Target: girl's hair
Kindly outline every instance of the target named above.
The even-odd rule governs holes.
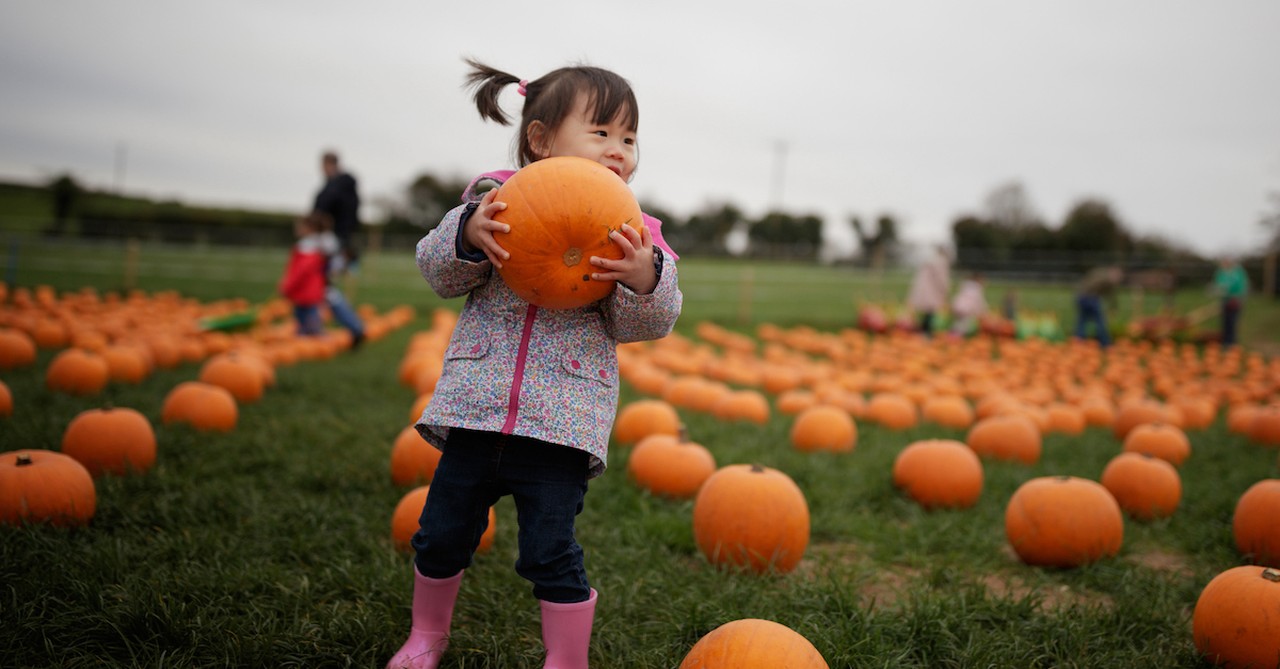
[[[585,94],[588,108],[593,114],[592,123],[603,124],[618,119],[634,133],[638,127],[638,106],[634,93],[626,80],[611,71],[591,66],[571,66],[557,69],[540,78],[523,83],[524,101],[516,143],[517,164],[522,167],[543,157],[535,153],[529,139],[528,128],[533,121],[540,121],[552,136],[573,110],[579,94]],[[498,96],[504,86],[522,83],[518,77],[485,65],[472,59],[464,60],[472,68],[466,79],[467,87],[474,89],[473,98],[482,117],[504,125],[511,125],[511,120],[498,104]]]

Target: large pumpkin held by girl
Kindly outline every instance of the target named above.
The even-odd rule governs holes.
[[[497,234],[497,240],[510,255],[498,271],[505,283],[526,302],[549,309],[567,309],[579,307],[598,301],[611,293],[615,282],[593,280],[590,275],[601,270],[589,263],[592,256],[620,259],[623,252],[608,236],[626,224],[638,231],[643,227],[642,212],[628,185],[617,175],[597,162],[577,157],[555,157],[537,161],[517,171],[499,189],[495,199],[507,206],[493,218],[510,226],[510,232]]]

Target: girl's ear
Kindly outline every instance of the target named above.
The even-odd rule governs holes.
[[[547,126],[542,121],[534,120],[528,126],[526,131],[528,143],[531,150],[535,154],[540,158],[544,158],[549,155],[551,140],[550,134],[547,130]]]

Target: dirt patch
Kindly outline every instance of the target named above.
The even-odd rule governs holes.
[[[1124,559],[1139,566],[1181,577],[1194,577],[1194,571],[1191,567],[1188,559],[1185,555],[1157,548],[1146,550],[1142,552],[1128,554]]]

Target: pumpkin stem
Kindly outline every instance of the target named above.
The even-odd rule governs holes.
[[[33,464],[33,460],[30,454],[25,452],[23,453],[19,453],[16,457],[16,466],[27,466]]]
[[[572,267],[577,265],[581,262],[583,254],[581,248],[573,247],[564,252],[562,256],[562,260],[567,267]]]
[[[1280,570],[1269,568],[1265,568],[1261,574],[1264,579],[1274,582],[1280,582]]]
[[[749,466],[752,473],[760,473],[764,472],[764,467],[759,464],[753,464]]]

